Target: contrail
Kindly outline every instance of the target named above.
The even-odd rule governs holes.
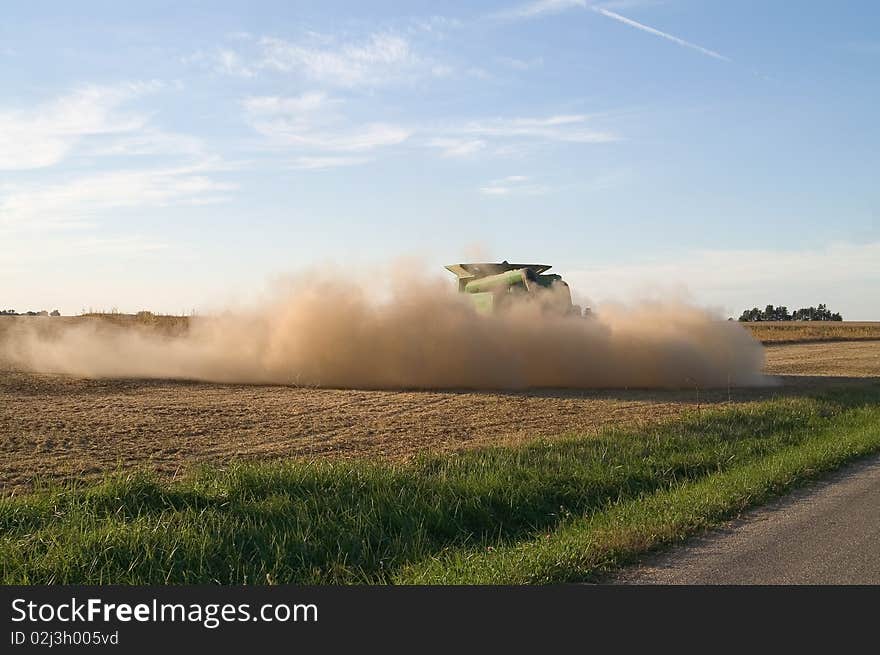
[[[603,8],[599,7],[592,7],[593,10],[607,17],[635,28],[671,41],[681,46],[693,49],[706,55],[713,58],[729,62],[731,59],[719,53],[689,42],[670,34],[661,31]]]

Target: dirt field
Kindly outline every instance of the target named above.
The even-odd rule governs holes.
[[[700,403],[745,402],[778,394],[796,394],[828,384],[864,384],[880,377],[880,341],[770,346],[767,350],[767,373],[786,376],[779,386],[762,389],[703,392],[698,399],[697,391],[548,391],[513,393],[461,392],[401,392],[322,390],[274,386],[248,386],[136,380],[89,380],[6,371],[0,372],[0,493],[8,494],[27,487],[36,475],[51,478],[91,476],[119,468],[146,467],[171,475],[195,463],[289,456],[313,456],[406,458],[420,452],[456,449],[482,443],[556,435],[570,431],[590,432],[609,425],[631,425],[673,416]]]
[[[773,375],[800,376],[820,376],[832,378],[836,376],[845,376],[853,378],[880,378],[880,341],[854,341],[852,342],[820,343],[808,343],[777,345],[768,345],[766,349],[767,358],[766,373]]]

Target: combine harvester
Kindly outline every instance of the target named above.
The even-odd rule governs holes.
[[[504,261],[500,263],[467,263],[447,265],[445,268],[457,276],[459,292],[468,294],[478,312],[489,315],[501,310],[519,297],[529,296],[539,301],[546,310],[565,315],[590,316],[590,308],[582,310],[579,305],[572,304],[570,291],[567,283],[558,274],[544,274],[552,266],[540,264],[514,264]]]

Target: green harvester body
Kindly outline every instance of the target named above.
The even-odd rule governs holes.
[[[478,312],[485,314],[491,314],[502,308],[518,294],[536,294],[543,289],[553,289],[554,293],[549,297],[552,301],[552,310],[565,314],[581,314],[581,307],[571,304],[571,296],[567,285],[558,274],[545,274],[552,266],[541,264],[514,264],[504,261],[500,263],[467,263],[447,265],[445,268],[457,276],[459,292],[467,294]]]

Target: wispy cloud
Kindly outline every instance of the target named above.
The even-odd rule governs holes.
[[[140,156],[151,155],[201,157],[206,155],[202,140],[192,135],[165,131],[157,128],[147,127],[135,134],[115,135],[105,139],[94,139],[94,144],[87,148],[83,149],[84,154],[91,156]]]
[[[421,123],[402,125],[379,122],[351,122],[344,113],[345,102],[317,90],[296,96],[253,96],[242,101],[246,122],[266,138],[271,146],[297,150],[304,159],[301,168],[328,168],[335,164],[349,165],[348,159],[326,159],[328,153],[358,154],[384,147],[407,143],[436,150],[444,157],[459,158],[476,155],[483,152],[492,153],[515,144],[554,142],[589,144],[607,143],[619,140],[619,136],[610,131],[593,127],[590,116],[579,114],[560,114],[543,117],[491,118],[436,125]]]
[[[550,14],[555,14],[573,8],[586,8],[589,4],[584,0],[536,0],[536,1],[516,6],[496,13],[494,17],[503,18],[532,18]]]
[[[23,229],[88,226],[105,213],[122,209],[211,204],[226,200],[230,191],[236,188],[234,184],[219,182],[210,175],[211,164],[158,169],[113,171],[80,176],[61,183],[33,185],[20,185],[0,188],[0,228]]]
[[[215,71],[223,74],[248,78],[264,71],[288,74],[322,85],[348,88],[377,85],[405,79],[417,71],[422,73],[443,74],[447,69],[443,64],[423,59],[417,56],[406,36],[390,31],[370,33],[358,39],[345,40],[335,36],[311,32],[298,39],[287,39],[270,36],[243,39],[238,49],[224,47],[211,51],[199,51],[184,58],[185,62],[207,65]]]
[[[435,40],[442,40],[441,27],[446,28],[458,24],[450,19],[435,17],[431,21],[411,24],[409,30],[388,29],[365,33],[355,37],[312,32],[308,32],[296,38],[282,38],[274,36],[251,37],[211,50],[199,50],[183,58],[182,62],[197,64],[222,74],[250,79],[262,73],[279,73],[300,79],[313,85],[351,89],[411,81],[426,77],[450,77],[456,70],[447,63],[432,57],[418,54],[413,46],[413,38],[429,35]]]
[[[243,105],[250,116],[284,116],[293,119],[313,121],[315,116],[321,115],[326,119],[341,102],[330,98],[325,92],[317,91],[310,91],[297,96],[255,96],[244,99]]]
[[[116,221],[124,232],[132,227],[127,219],[147,210],[160,210],[167,207],[214,204],[226,201],[237,187],[217,175],[231,165],[207,154],[201,140],[193,136],[165,130],[153,124],[152,115],[130,105],[145,95],[177,86],[157,81],[84,86],[30,109],[0,110],[0,169],[23,171],[10,181],[0,180],[0,240],[28,250],[38,250],[41,257],[56,250],[61,257],[93,254],[130,256],[166,248],[164,241],[142,238],[136,234],[107,236],[108,222]],[[141,169],[146,159],[150,166]]]
[[[436,77],[447,77],[451,76],[455,72],[454,68],[448,65],[444,64],[437,64],[431,67],[431,74]]]
[[[487,118],[440,126],[424,127],[415,134],[422,134],[421,145],[436,149],[445,157],[466,157],[480,154],[497,155],[526,147],[530,144],[551,143],[601,144],[621,140],[618,135],[611,131],[590,127],[590,116],[558,114],[544,117]]]
[[[595,129],[588,126],[589,117],[585,115],[572,115],[567,114],[538,118],[514,118],[508,119],[500,118],[469,122],[455,129],[462,134],[466,134],[488,138],[520,138],[579,143],[605,143],[619,140],[618,136],[610,131]]]
[[[463,157],[472,155],[485,149],[487,143],[484,139],[462,138],[442,137],[430,138],[426,143],[429,147],[439,149],[444,156],[449,157]]]
[[[47,167],[60,163],[84,138],[105,135],[131,133],[143,128],[149,119],[143,114],[120,111],[121,106],[134,98],[163,87],[159,82],[139,82],[108,86],[86,86],[54,100],[29,109],[0,110],[0,170],[25,170]]]
[[[498,57],[497,61],[503,65],[518,71],[527,71],[539,68],[543,65],[544,61],[542,57],[537,57],[530,59],[521,59],[510,57]]]
[[[334,168],[355,166],[367,163],[372,160],[368,157],[348,156],[303,156],[295,159],[288,167],[295,170],[325,170]]]
[[[593,11],[629,26],[670,41],[684,47],[692,49],[712,58],[724,61],[731,61],[731,59],[717,52],[685,40],[647,25],[643,24],[602,7],[592,7]]]
[[[483,186],[478,189],[481,194],[491,196],[530,195],[542,195],[549,192],[550,188],[544,185],[534,184],[528,176],[520,175],[513,175],[494,180]]]
[[[426,18],[416,18],[412,20],[408,28],[408,32],[422,32],[432,34],[444,38],[448,32],[459,29],[465,24],[460,19],[444,16],[434,15]]]
[[[256,131],[271,139],[275,144],[315,151],[357,152],[402,143],[411,136],[412,130],[401,126],[379,122],[352,125],[335,109],[342,103],[320,92],[311,92],[292,97],[262,96],[247,98],[243,103],[246,119]]]
[[[354,86],[379,83],[395,77],[414,65],[416,60],[408,41],[403,37],[389,33],[371,34],[364,42],[315,44],[287,41],[279,38],[265,37],[260,42],[263,49],[263,59],[260,66],[284,72],[301,72],[311,79],[324,83],[345,86]]]
[[[257,124],[255,128],[263,134],[291,145],[318,150],[349,152],[365,151],[385,146],[395,145],[405,142],[411,135],[411,131],[399,126],[383,123],[370,123],[339,131],[327,130],[304,132],[296,126],[292,128],[282,120],[272,122]]]
[[[254,68],[245,63],[244,59],[235,51],[226,49],[222,49],[217,52],[215,71],[229,75],[248,77],[253,77],[256,73]]]

